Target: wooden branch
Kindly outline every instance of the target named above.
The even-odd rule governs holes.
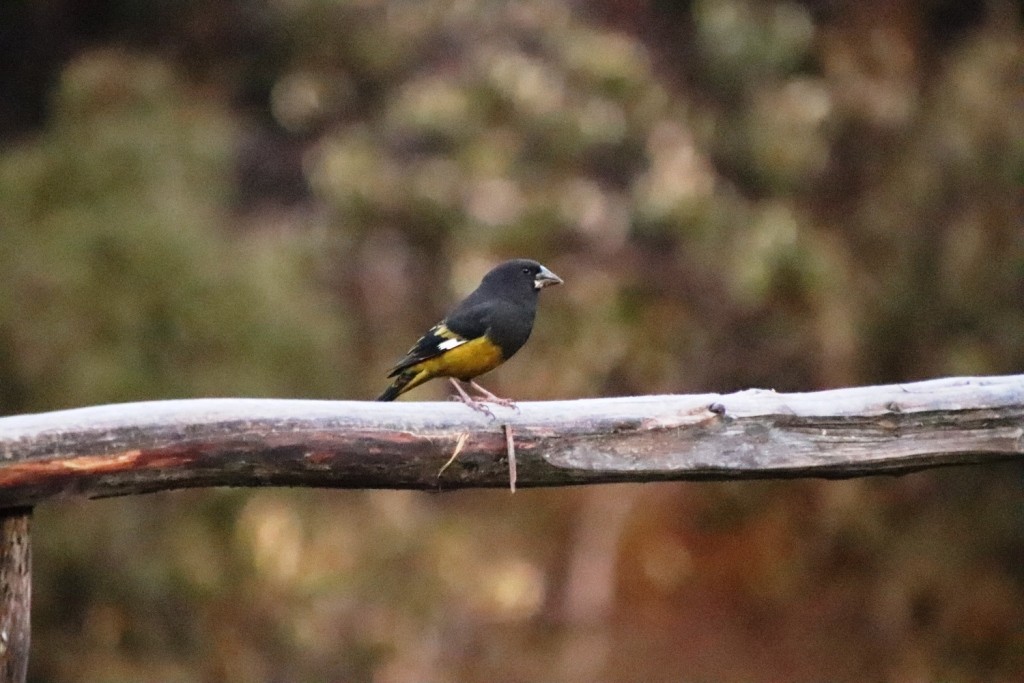
[[[843,478],[872,474],[898,474],[934,466],[987,462],[1019,457],[1024,453],[1024,375],[999,377],[946,379],[907,384],[788,394],[756,389],[727,395],[653,396],[519,404],[520,411],[494,406],[495,420],[457,403],[393,403],[251,399],[197,399],[100,406],[49,413],[0,418],[0,507],[25,506],[64,496],[104,497],[200,486],[291,486],[434,489],[509,486],[504,424],[513,425],[520,487],[608,482],[801,477]],[[462,452],[438,475],[462,438]]]
[[[22,683],[26,680],[29,657],[30,635],[31,565],[30,523],[31,519],[31,509],[11,509],[0,513],[0,680],[4,683]]]

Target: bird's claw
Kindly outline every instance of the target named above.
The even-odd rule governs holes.
[[[448,400],[461,403],[475,411],[482,413],[495,420],[496,417],[491,409],[482,401],[478,401],[474,399],[470,398],[468,400],[458,395],[449,396]]]
[[[471,408],[471,409],[486,415],[491,419],[495,419],[496,417],[492,410],[483,402],[475,400],[468,401],[463,401],[464,404]]]
[[[492,403],[502,406],[502,407],[515,410],[516,412],[520,412],[520,408],[514,400],[495,397],[488,397],[484,399],[485,402]]]
[[[517,412],[521,412],[515,401],[497,396],[474,381],[469,381],[470,386],[482,396],[484,401],[496,404],[506,408],[513,409]]]

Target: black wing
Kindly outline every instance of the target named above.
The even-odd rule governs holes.
[[[389,377],[396,375],[408,367],[437,356],[453,348],[484,335],[487,329],[487,305],[479,304],[474,306],[461,306],[442,321],[433,327],[418,340],[399,363],[389,373]]]

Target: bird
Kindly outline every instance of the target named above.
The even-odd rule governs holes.
[[[394,380],[376,400],[389,401],[433,378],[447,377],[463,402],[474,409],[491,415],[491,410],[479,400],[471,397],[456,380],[468,383],[486,401],[513,407],[515,402],[498,397],[475,382],[475,378],[494,369],[512,357],[528,340],[533,328],[539,292],[546,287],[563,283],[562,279],[537,261],[528,259],[512,259],[499,264],[485,275],[477,288],[451,310],[443,319],[420,338],[387,375]]]

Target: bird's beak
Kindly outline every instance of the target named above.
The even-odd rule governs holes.
[[[563,280],[551,271],[542,265],[539,271],[535,277],[534,283],[534,287],[538,290],[548,286],[562,284]]]

